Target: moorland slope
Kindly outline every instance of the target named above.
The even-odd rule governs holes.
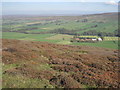
[[[118,65],[119,61],[118,56],[118,51],[109,49],[101,48],[97,47],[81,46],[66,45],[52,44],[45,42],[29,41],[15,40],[3,39],[3,45],[2,49],[3,53],[2,59],[3,65],[3,88],[92,88],[90,87],[99,88],[117,88],[119,87],[118,74],[119,70]]]

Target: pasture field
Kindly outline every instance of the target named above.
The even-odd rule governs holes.
[[[52,42],[56,42],[59,40],[49,40],[45,39],[45,38],[55,35],[53,34],[39,34],[41,35],[37,34],[27,34],[19,33],[13,32],[15,33],[11,32],[3,32],[3,38],[8,39],[12,39],[23,40],[36,41],[45,41]]]
[[[37,16],[33,18],[34,17],[17,17],[17,16],[12,18],[12,21],[11,18],[6,16],[7,17],[3,17],[3,32],[6,31],[14,31],[18,32],[24,29],[24,32],[30,32],[28,33],[33,32],[31,33],[36,32],[38,32],[36,33],[41,32],[52,31],[56,29],[63,28],[68,30],[69,31],[73,30],[75,33],[79,33],[80,34],[86,31],[90,31],[92,30],[110,33],[112,33],[116,30],[118,29],[118,17],[116,13],[114,14],[115,13],[108,15],[101,14],[101,15],[79,16],[59,16],[51,17],[53,16],[49,17],[37,17]],[[95,26],[96,25],[98,26]]]
[[[47,38],[45,39],[54,40],[64,40],[62,39],[66,40],[69,40],[69,42],[72,37],[73,39],[73,35],[65,35],[61,34],[57,34],[55,35]]]
[[[116,49],[117,48],[117,44],[113,43],[118,41],[118,37],[116,37],[114,36],[118,29],[117,19],[118,19],[117,13],[110,13],[108,14],[93,15],[81,16],[50,16],[44,17],[42,16],[30,17],[18,16],[20,17],[14,16],[15,17],[7,16],[3,16],[3,23],[2,30],[3,34],[2,38],[11,39],[25,40],[36,41],[44,41],[59,44],[78,45],[86,45],[103,47],[108,48],[112,48]],[[102,34],[106,33],[111,36],[104,37],[104,41],[103,42],[93,43],[71,43],[70,40],[76,34],[80,34],[81,37],[99,37],[95,35],[91,35],[92,34],[94,33],[95,34],[99,32],[102,32]],[[87,35],[84,35],[84,33],[87,33]],[[88,35],[89,33],[90,35]]]
[[[109,48],[114,49],[118,49],[118,41],[117,40],[115,41],[105,41],[94,43],[85,43],[87,42],[83,43],[72,43],[72,45],[80,45],[87,46],[98,47]]]
[[[71,44],[70,39],[73,38],[73,35],[69,35],[57,34],[27,34],[19,33],[13,32],[15,33],[11,32],[3,32],[3,38],[8,39],[16,39],[21,40],[36,41],[43,41],[53,43],[60,44],[75,45],[84,45],[89,46],[102,47],[107,48],[118,49],[118,38],[116,37],[104,37],[105,39],[104,41],[95,43],[86,43],[88,42],[84,43],[83,42],[81,43],[72,43]],[[98,37],[96,36],[80,36],[83,37]]]

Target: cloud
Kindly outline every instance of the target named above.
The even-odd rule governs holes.
[[[118,3],[116,1],[112,0],[108,2],[104,2],[107,4],[114,5],[118,5]]]

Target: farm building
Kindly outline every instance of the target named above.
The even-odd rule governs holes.
[[[98,41],[103,41],[102,38],[101,39],[99,36]]]
[[[92,37],[75,37],[71,39],[71,42],[93,42],[102,41],[102,38],[98,37],[100,38]]]

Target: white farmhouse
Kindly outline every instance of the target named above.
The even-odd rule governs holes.
[[[103,41],[102,38],[101,39],[99,36],[98,41]]]
[[[97,41],[97,39],[92,39],[92,41]]]

